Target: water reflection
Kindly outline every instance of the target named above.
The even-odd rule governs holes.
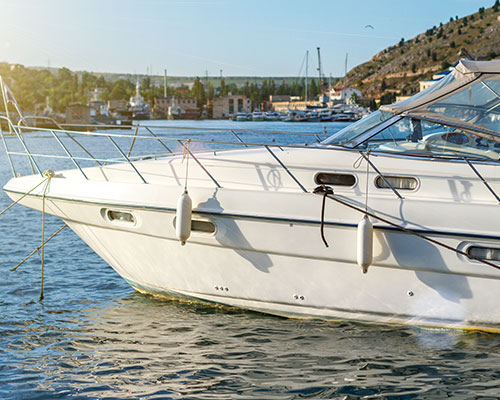
[[[2,324],[2,339],[12,334],[15,338],[2,348],[2,380],[7,387],[27,388],[39,394],[52,392],[94,397],[145,398],[274,398],[356,396],[373,396],[385,393],[401,396],[418,393],[433,394],[437,387],[445,393],[475,385],[475,389],[489,394],[493,383],[500,384],[500,375],[489,367],[499,361],[500,339],[495,335],[398,327],[387,327],[346,322],[312,321],[285,319],[224,307],[214,307],[199,303],[181,303],[133,293],[100,308],[93,305],[74,311],[32,304],[33,318],[10,326],[10,330]],[[488,383],[483,386],[469,379],[478,370]]]

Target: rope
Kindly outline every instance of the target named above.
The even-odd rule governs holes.
[[[396,228],[402,231],[413,235],[430,242],[436,245],[447,249],[453,251],[466,257],[492,267],[496,269],[500,270],[500,266],[478,257],[469,254],[465,252],[433,239],[416,232],[392,222],[388,220],[371,213],[338,198],[333,196],[333,189],[324,186],[319,186],[314,189],[313,193],[318,194],[324,194],[324,196],[343,205],[362,213]],[[324,192],[329,189],[332,191],[332,194]]]
[[[188,171],[189,157],[189,153],[188,148],[191,142],[191,139],[188,139],[188,140],[183,148],[183,157],[182,161],[184,161],[185,158],[186,160],[186,168],[185,181],[185,185],[184,189],[187,194]]]
[[[42,245],[39,246],[34,250],[20,262],[13,268],[12,267],[11,271],[15,271],[22,265],[31,257],[42,248],[42,246],[46,244],[47,243],[65,228],[69,225],[65,224],[60,228],[48,238],[48,239],[44,241]]]
[[[46,195],[50,182],[51,178],[55,176],[54,171],[50,170],[43,171],[43,175],[47,177],[45,186],[44,190],[42,194],[42,233],[41,256],[41,283],[40,300],[44,299],[43,291],[44,287],[44,263],[45,233],[45,201]]]
[[[367,156],[366,175],[366,180],[365,199],[365,216],[368,209],[368,200],[369,182],[369,165],[370,167],[369,158],[369,152],[367,152]]]
[[[333,191],[330,187],[323,185],[314,189],[313,193],[318,193],[323,192],[322,206],[321,211],[321,225],[320,229],[321,237],[326,247],[328,248],[329,246],[324,234],[324,224],[325,210],[325,206],[327,194],[332,194],[333,196]],[[317,189],[321,188],[321,190]]]
[[[41,185],[49,179],[49,177],[47,177],[44,179],[34,187],[24,194],[17,200],[15,201],[10,205],[2,211],[0,212],[0,216],[3,214],[13,206],[19,202],[32,192]]]

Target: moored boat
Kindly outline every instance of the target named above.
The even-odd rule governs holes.
[[[500,61],[483,62],[461,61],[448,77],[407,101],[384,107],[314,146],[236,143],[241,149],[191,151],[186,139],[135,135],[134,140],[180,141],[185,154],[164,155],[146,159],[131,159],[122,150],[122,161],[81,168],[76,158],[68,154],[76,169],[57,169],[46,177],[36,161],[40,153],[20,152],[38,174],[18,177],[13,165],[14,176],[3,189],[15,201],[31,190],[20,202],[26,206],[47,212],[63,219],[83,240],[138,291],[161,295],[191,298],[281,315],[320,318],[347,318],[365,321],[500,331],[500,314],[494,294],[500,290],[500,172]],[[95,133],[80,132],[82,139],[100,137]],[[50,185],[33,187],[50,178]],[[19,132],[28,128],[13,124]],[[7,148],[8,157],[16,155]]]

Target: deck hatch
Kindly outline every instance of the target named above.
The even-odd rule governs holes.
[[[384,177],[395,189],[404,190],[414,190],[418,187],[418,182],[416,178],[412,177],[394,176],[390,176],[384,175]],[[375,187],[383,189],[391,189],[387,182],[379,175],[375,180]]]
[[[496,248],[483,246],[471,246],[467,249],[467,253],[471,256],[491,261],[500,261],[500,248]]]
[[[321,172],[316,174],[315,179],[316,184],[322,184],[338,186],[343,186],[352,187],[356,183],[356,179],[354,175],[350,174],[336,173],[331,173]]]

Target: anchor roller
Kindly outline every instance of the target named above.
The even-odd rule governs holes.
[[[179,199],[177,204],[176,217],[176,234],[182,245],[184,245],[189,237],[191,232],[192,212],[192,201],[186,189]]]
[[[363,273],[367,273],[368,269],[372,262],[373,258],[373,226],[369,219],[367,215],[365,214],[362,219],[359,223],[357,229],[357,264],[362,268]]]

